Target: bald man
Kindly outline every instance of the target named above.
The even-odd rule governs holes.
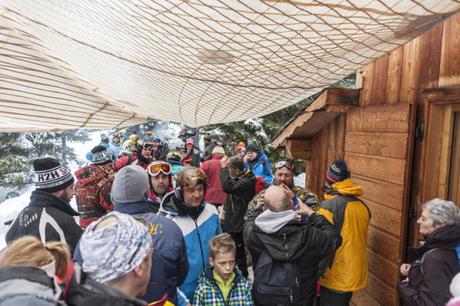
[[[297,270],[300,281],[299,293],[292,305],[313,305],[315,297],[315,286],[318,279],[318,268],[320,260],[333,254],[336,249],[341,245],[341,238],[337,229],[324,217],[317,214],[305,204],[299,203],[297,211],[293,211],[293,203],[284,189],[278,186],[271,186],[266,190],[263,205],[250,212],[244,226],[244,240],[250,251],[254,262],[255,271],[257,271],[257,261],[264,251],[270,255],[274,261],[287,261],[292,262]],[[297,215],[308,215],[308,223],[297,223]],[[258,275],[254,276],[256,283]],[[258,302],[256,293],[256,304]]]

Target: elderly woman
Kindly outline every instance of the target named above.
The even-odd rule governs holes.
[[[400,272],[405,279],[397,285],[399,292],[405,306],[443,306],[448,302],[451,296],[449,290],[449,286],[452,279],[460,270],[455,248],[460,242],[460,209],[452,202],[443,200],[436,198],[423,204],[423,210],[421,216],[417,221],[420,233],[425,237],[425,242],[422,247],[416,250],[417,256],[417,260],[411,264],[403,263],[400,268]]]

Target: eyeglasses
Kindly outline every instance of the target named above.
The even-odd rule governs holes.
[[[275,169],[279,169],[283,167],[285,167],[289,169],[290,170],[294,170],[295,167],[293,163],[289,161],[283,160],[276,162],[275,167]]]
[[[147,169],[148,169],[148,173],[152,176],[157,176],[161,171],[164,175],[168,175],[171,174],[171,165],[168,163],[160,161],[155,161],[150,164]]]

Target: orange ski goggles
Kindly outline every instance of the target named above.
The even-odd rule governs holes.
[[[168,175],[171,174],[171,166],[169,163],[162,161],[155,161],[151,163],[150,163],[147,168],[149,175],[153,176],[157,176],[161,171],[164,175]]]

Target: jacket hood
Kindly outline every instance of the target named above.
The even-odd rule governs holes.
[[[280,212],[273,212],[269,210],[266,210],[255,219],[255,223],[263,232],[271,234],[276,232],[284,226],[295,219],[296,214],[293,210],[289,210]]]
[[[29,205],[35,207],[45,207],[49,205],[54,207],[60,210],[69,215],[73,216],[77,216],[80,214],[74,210],[70,205],[70,204],[59,198],[50,193],[40,190],[34,190],[31,195],[30,199],[31,201]]]
[[[352,179],[345,179],[344,181],[338,182],[333,184],[330,189],[327,189],[326,192],[324,196],[326,200],[328,200],[338,195],[349,196],[361,196],[363,193],[361,186],[355,184],[350,180]]]
[[[160,205],[160,212],[171,215],[176,216],[189,216],[196,219],[201,213],[204,209],[206,203],[203,201],[201,205],[198,207],[193,208],[185,206],[182,200],[177,197],[176,193],[180,193],[179,189],[177,189],[165,195]]]
[[[107,173],[102,169],[98,166],[94,165],[88,165],[88,166],[78,169],[75,173],[75,175],[77,179],[77,185],[81,186],[85,186],[101,180],[103,178],[107,176]]]
[[[421,249],[422,253],[431,249],[436,248],[455,248],[460,242],[460,227],[456,225],[450,225],[448,226],[444,226],[435,230],[427,237],[424,244]]]

